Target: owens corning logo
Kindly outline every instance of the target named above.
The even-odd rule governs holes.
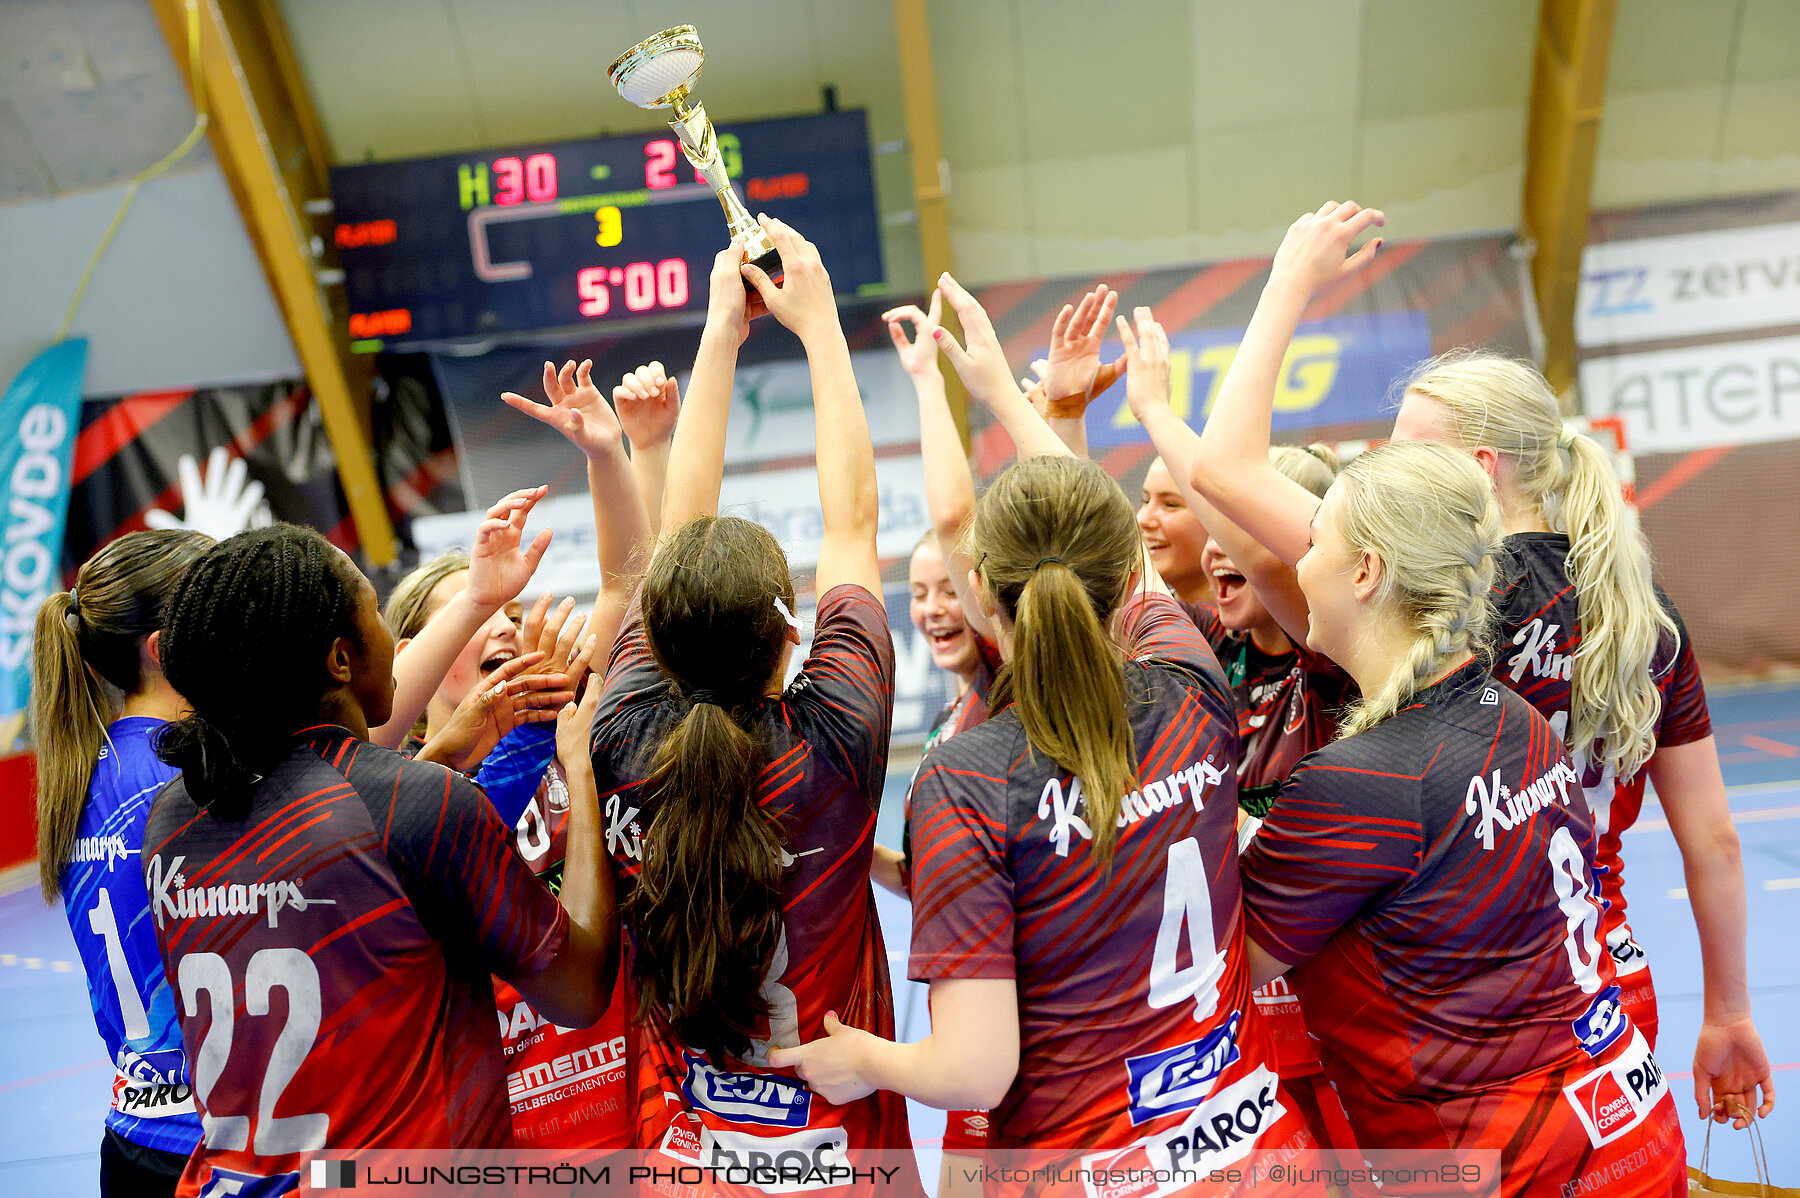
[[[75,841],[69,858],[71,862],[95,862],[104,861],[109,872],[117,862],[128,856],[137,855],[140,850],[126,847],[122,837],[114,835],[79,838]]]
[[[1527,785],[1523,791],[1515,793],[1502,781],[1500,769],[1494,770],[1490,780],[1479,775],[1472,776],[1465,799],[1465,813],[1480,816],[1474,835],[1482,841],[1484,849],[1492,851],[1495,825],[1507,832],[1526,822],[1539,810],[1553,805],[1559,801],[1565,806],[1570,802],[1571,786],[1579,792],[1579,774],[1567,761],[1559,760],[1549,771]]]
[[[266,882],[247,885],[235,883],[189,889],[181,870],[186,856],[176,857],[165,871],[160,853],[151,859],[148,876],[150,902],[159,928],[166,927],[166,920],[234,915],[257,915],[261,904],[270,928],[278,928],[280,911],[290,907],[303,914],[311,905],[336,905],[336,899],[310,898],[301,892],[302,879]]]

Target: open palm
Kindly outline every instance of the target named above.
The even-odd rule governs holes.
[[[578,364],[570,360],[558,371],[549,361],[544,364],[543,385],[549,404],[541,404],[511,392],[503,393],[502,398],[509,406],[555,429],[590,457],[611,453],[621,446],[622,431],[618,418],[591,380],[592,360],[585,360]]]

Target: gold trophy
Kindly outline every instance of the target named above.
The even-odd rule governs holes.
[[[647,109],[670,108],[676,117],[668,122],[678,136],[687,159],[713,188],[721,204],[732,236],[743,236],[747,257],[773,280],[782,277],[781,259],[771,240],[738,197],[723,164],[713,128],[701,104],[689,103],[688,96],[703,67],[704,52],[694,26],[684,25],[662,31],[630,48],[608,67],[608,78],[626,101]]]

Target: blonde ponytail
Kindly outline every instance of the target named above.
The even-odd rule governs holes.
[[[1556,396],[1532,366],[1489,354],[1457,351],[1424,364],[1406,389],[1435,399],[1449,411],[1460,448],[1470,452],[1485,445],[1510,461],[1520,497],[1535,505],[1549,528],[1570,538],[1567,566],[1576,594],[1580,633],[1573,663],[1568,744],[1574,750],[1588,749],[1621,778],[1633,776],[1653,754],[1662,701],[1650,669],[1661,640],[1675,636],[1674,625],[1655,593],[1647,544],[1604,451],[1592,439],[1565,429]]]
[[[1502,526],[1487,478],[1470,457],[1437,444],[1391,443],[1360,455],[1340,475],[1341,502],[1336,506],[1337,530],[1352,553],[1368,553],[1381,563],[1376,603],[1395,614],[1414,637],[1406,654],[1380,684],[1369,689],[1340,723],[1340,737],[1357,734],[1391,717],[1438,673],[1462,656],[1485,646],[1494,613],[1490,597]]]
[[[1025,458],[1001,475],[980,499],[966,536],[966,551],[977,563],[983,587],[1013,622],[1013,651],[989,701],[994,710],[1013,703],[1030,745],[1080,780],[1096,860],[1110,862],[1125,796],[1138,786],[1135,750],[1129,719],[1122,653],[1107,635],[1107,624],[1124,599],[1127,584],[1140,561],[1139,535],[1131,506],[1114,481],[1095,463],[1066,456]]]

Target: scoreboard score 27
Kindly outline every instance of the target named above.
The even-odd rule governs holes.
[[[335,242],[345,275],[353,350],[370,353],[394,343],[439,341],[576,325],[613,324],[674,312],[704,313],[711,263],[730,238],[716,195],[687,162],[672,131],[332,168]],[[716,127],[724,164],[748,209],[784,219],[817,245],[839,294],[879,293],[884,283],[866,115],[854,110]]]

